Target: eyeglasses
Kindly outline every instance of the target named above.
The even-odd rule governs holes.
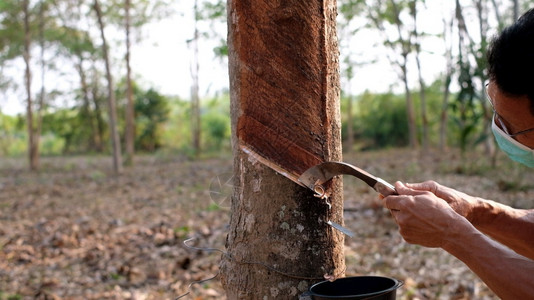
[[[493,116],[499,126],[508,136],[513,137],[534,131],[534,127],[532,128],[519,131],[520,132],[512,133],[506,126],[504,120],[496,111],[494,107],[493,100],[490,96],[488,92],[488,89],[489,83],[486,83],[485,87],[485,91],[487,99],[491,106],[494,114]]]

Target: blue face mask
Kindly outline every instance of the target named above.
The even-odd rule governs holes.
[[[511,137],[495,124],[495,118],[493,118],[492,125],[492,130],[496,140],[501,150],[502,150],[507,154],[509,158],[515,161],[525,165],[529,167],[534,168],[534,150],[520,143],[516,140]]]

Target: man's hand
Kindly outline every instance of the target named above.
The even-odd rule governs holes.
[[[447,240],[449,234],[454,231],[455,224],[465,222],[461,216],[455,212],[445,200],[438,198],[433,192],[412,189],[399,182],[395,182],[395,188],[399,195],[391,195],[383,199],[384,206],[389,209],[400,228],[400,233],[408,243],[417,244],[428,247],[442,247]]]
[[[423,191],[427,191],[432,193],[438,197],[444,200],[459,214],[464,217],[472,223],[473,223],[474,219],[474,210],[477,204],[477,198],[471,196],[448,187],[441,185],[434,181],[427,181],[420,183],[406,183],[406,187],[410,188],[414,190]]]

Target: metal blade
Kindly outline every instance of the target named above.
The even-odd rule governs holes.
[[[315,186],[323,184],[335,176],[345,174],[352,175],[360,179],[370,186],[374,188],[374,187],[378,180],[376,177],[361,169],[352,165],[346,163],[340,162],[325,162],[310,168],[301,175],[298,180],[310,189],[314,190]]]
[[[332,221],[328,221],[327,224],[338,230],[346,235],[350,237],[352,237],[356,234],[349,229],[337,223]]]

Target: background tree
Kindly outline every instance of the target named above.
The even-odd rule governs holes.
[[[445,53],[445,70],[443,74],[443,93],[440,117],[439,142],[439,150],[444,151],[447,147],[447,127],[449,119],[448,114],[450,97],[451,93],[450,86],[451,88],[452,77],[454,73],[453,62],[453,52],[452,54],[453,43],[452,38],[453,20],[452,13],[449,19],[445,13],[443,20],[443,38]]]
[[[195,0],[193,6],[194,20],[193,33],[193,37],[186,41],[191,49],[191,53],[190,72],[192,80],[190,96],[191,96],[191,125],[192,147],[195,156],[198,156],[202,150],[202,128],[204,128],[202,119],[201,108],[202,104],[200,98],[200,54],[199,50],[201,41],[210,40],[218,40],[219,43],[213,48],[215,56],[223,62],[228,54],[226,42],[226,36],[222,37],[218,29],[222,26],[226,26],[226,1],[222,0],[209,1],[205,0],[203,1]]]
[[[135,1],[129,0],[123,0],[125,3],[118,3],[117,6],[124,6],[124,16],[118,16],[118,22],[123,21],[125,32],[125,44],[126,84],[125,123],[124,137],[126,153],[125,162],[126,165],[132,165],[135,151],[136,126],[135,125],[135,105],[133,97],[133,84],[131,60],[132,30],[139,30],[152,20],[158,19],[169,14],[167,7],[168,3],[164,0],[148,1],[150,0],[139,0]]]
[[[398,73],[403,85],[405,93],[406,109],[408,123],[409,141],[410,147],[414,148],[418,148],[417,130],[414,105],[411,91],[408,80],[408,56],[412,51],[411,34],[414,32],[407,27],[409,23],[401,20],[403,9],[408,7],[408,3],[403,0],[380,0],[368,5],[368,17],[384,38],[384,45],[392,49],[387,56],[392,65],[398,68]],[[390,36],[390,32],[396,32],[395,35]]]
[[[192,140],[193,151],[197,157],[200,153],[201,149],[200,140],[201,142],[201,123],[200,108],[199,85],[199,51],[198,44],[200,36],[199,30],[200,10],[199,12],[198,0],[195,0],[194,5],[194,31],[193,38],[188,42],[192,49],[191,65],[190,70],[192,79],[191,94],[191,118]]]
[[[126,99],[125,120],[126,118],[125,127],[125,140],[126,152],[125,165],[132,165],[134,153],[135,127],[134,121],[135,115],[132,82],[131,66],[130,62],[131,48],[130,34],[131,20],[130,16],[131,0],[125,0],[125,19],[126,53],[125,57],[126,65],[126,80],[127,84],[126,93]]]
[[[58,39],[59,29],[57,23],[57,16],[51,12],[51,1],[43,0],[33,4],[29,1],[18,2],[14,1],[3,1],[0,7],[0,11],[3,16],[3,29],[0,33],[0,39],[1,61],[4,62],[22,57],[25,65],[24,84],[26,95],[26,116],[28,143],[27,151],[31,170],[36,170],[39,166],[39,150],[42,122],[42,115],[47,105],[45,98],[57,95],[56,91],[47,91],[45,87],[45,73],[54,67],[53,62],[48,62],[45,54],[52,52],[62,43]],[[41,92],[34,96],[32,86],[35,69],[40,76]],[[37,44],[40,48],[39,59],[31,59]]]
[[[23,0],[22,5],[24,41],[24,46],[23,55],[25,66],[25,84],[27,101],[26,111],[28,138],[28,150],[30,169],[35,170],[39,168],[39,160],[38,143],[39,141],[34,124],[34,112],[31,87],[32,83],[31,58],[31,44],[32,38],[30,24],[30,5],[29,0]]]
[[[371,62],[356,61],[355,57],[362,57],[361,53],[355,53],[351,46],[354,41],[358,40],[357,33],[364,27],[360,21],[365,1],[363,0],[345,0],[338,2],[339,14],[337,23],[338,27],[340,54],[341,60],[343,64],[341,75],[345,80],[345,84],[341,83],[343,87],[342,94],[346,99],[347,105],[345,110],[346,112],[346,137],[344,149],[350,151],[354,144],[354,114],[353,107],[354,97],[352,90],[353,79],[358,67],[362,65]]]
[[[107,86],[108,94],[108,105],[109,123],[112,146],[113,169],[116,174],[120,174],[122,171],[122,162],[121,147],[118,129],[118,125],[113,80],[111,72],[110,59],[108,53],[107,42],[104,30],[104,25],[102,17],[102,11],[98,0],[94,0],[94,4],[93,7],[96,14],[102,41],[102,51],[106,69]]]
[[[418,30],[418,23],[417,19],[418,13],[418,7],[417,9],[418,0],[413,0],[408,3],[408,8],[411,15],[413,19],[413,26],[411,36],[414,52],[414,56],[416,64],[419,86],[421,125],[422,132],[421,139],[421,143],[423,148],[423,152],[427,153],[429,149],[429,124],[427,111],[426,92],[426,86],[424,78],[423,79],[421,60],[420,58],[421,54],[421,39],[420,34]]]
[[[480,42],[476,42],[475,37],[469,30],[464,15],[464,10],[459,0],[457,0],[455,9],[458,29],[458,62],[459,68],[458,79],[460,90],[455,100],[451,105],[452,112],[451,116],[455,122],[459,129],[459,144],[462,152],[466,150],[468,146],[490,140],[488,140],[491,117],[491,113],[486,103],[484,92],[485,84],[487,77],[485,74],[486,64],[485,54],[489,40],[486,35],[488,30],[486,1],[479,0],[475,1],[475,10]]]
[[[98,84],[92,78],[99,78],[90,74],[97,71],[95,66],[96,62],[101,60],[101,56],[87,27],[90,22],[82,11],[88,3],[78,1],[65,0],[61,1],[54,1],[55,14],[60,24],[57,37],[62,47],[59,52],[61,58],[72,62],[75,70],[79,78],[79,87],[74,93],[74,97],[81,103],[76,104],[79,108],[80,125],[84,131],[83,136],[87,138],[77,142],[84,145],[85,151],[96,152],[102,152],[104,149],[104,136],[102,115],[99,109],[101,100],[98,96],[97,90],[93,87]]]

